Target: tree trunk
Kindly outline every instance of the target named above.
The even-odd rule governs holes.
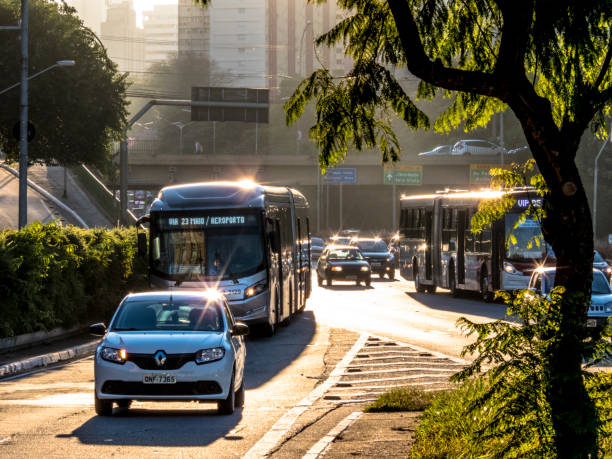
[[[560,145],[559,138],[546,141],[540,137],[537,141],[526,131],[533,155],[550,189],[544,203],[546,214],[543,223],[543,236],[552,247],[556,256],[556,268],[555,285],[565,287],[566,291],[563,297],[560,327],[548,342],[545,373],[547,374],[546,397],[550,405],[557,453],[559,458],[597,457],[597,413],[584,385],[582,370],[584,342],[587,337],[586,321],[590,298],[593,271],[593,233],[591,215],[586,194],[574,161],[575,151],[567,151],[572,146]],[[548,158],[556,158],[556,162],[549,162]],[[553,147],[546,152],[547,146]]]

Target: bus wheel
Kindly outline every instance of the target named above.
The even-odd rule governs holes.
[[[420,276],[418,266],[415,265],[413,277],[416,291],[420,293],[424,293],[426,290],[426,286],[420,283]]]
[[[482,300],[488,303],[492,302],[493,298],[493,293],[489,289],[489,279],[486,270],[483,270],[480,277],[480,293]]]
[[[455,272],[453,264],[451,264],[449,268],[449,272],[448,277],[449,275],[448,283],[451,296],[456,297],[457,295],[456,283],[455,276]]]

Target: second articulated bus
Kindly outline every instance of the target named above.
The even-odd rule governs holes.
[[[152,205],[149,216],[144,218],[150,223],[149,266],[151,286],[157,288],[191,288],[200,289],[215,288],[224,293],[236,318],[249,324],[262,326],[268,335],[273,334],[278,324],[289,320],[291,316],[304,308],[311,291],[309,208],[307,200],[299,191],[285,187],[262,186],[251,182],[207,182],[164,187]]]
[[[496,290],[510,290],[527,288],[530,277],[535,267],[547,259],[547,245],[543,239],[539,223],[532,219],[527,219],[514,229],[520,216],[530,205],[541,206],[541,198],[532,190],[511,191],[516,201],[514,207],[500,219],[479,234],[473,234],[471,230],[471,218],[476,213],[479,203],[488,199],[500,199],[502,192],[493,191],[471,192],[448,192],[437,194],[413,196],[402,196],[400,203],[400,250],[399,261],[400,273],[404,278],[414,280],[418,292],[435,292],[437,287],[450,289],[453,295],[458,289],[479,292],[484,300],[491,301]]]

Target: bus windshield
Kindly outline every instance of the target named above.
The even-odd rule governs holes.
[[[152,238],[152,265],[155,272],[165,278],[181,280],[232,279],[252,275],[266,268],[265,263],[263,237],[260,226],[252,226],[213,228],[192,227],[172,229],[161,226]]]
[[[546,254],[546,244],[543,237],[539,223],[532,218],[528,218],[515,228],[515,226],[521,214],[517,213],[513,213],[505,215],[505,236],[507,241],[506,254],[506,258],[510,260],[527,260],[544,258]]]

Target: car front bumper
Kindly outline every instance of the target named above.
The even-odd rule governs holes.
[[[181,368],[173,370],[148,370],[138,367],[135,363],[128,361],[123,364],[118,364],[104,360],[96,352],[94,369],[95,377],[95,391],[98,398],[116,400],[124,399],[137,400],[204,400],[217,401],[227,398],[231,384],[231,379],[234,365],[232,354],[226,351],[224,358],[218,361],[199,365],[194,362],[187,362]],[[164,374],[176,376],[176,384],[145,384],[143,380],[145,375]]]

